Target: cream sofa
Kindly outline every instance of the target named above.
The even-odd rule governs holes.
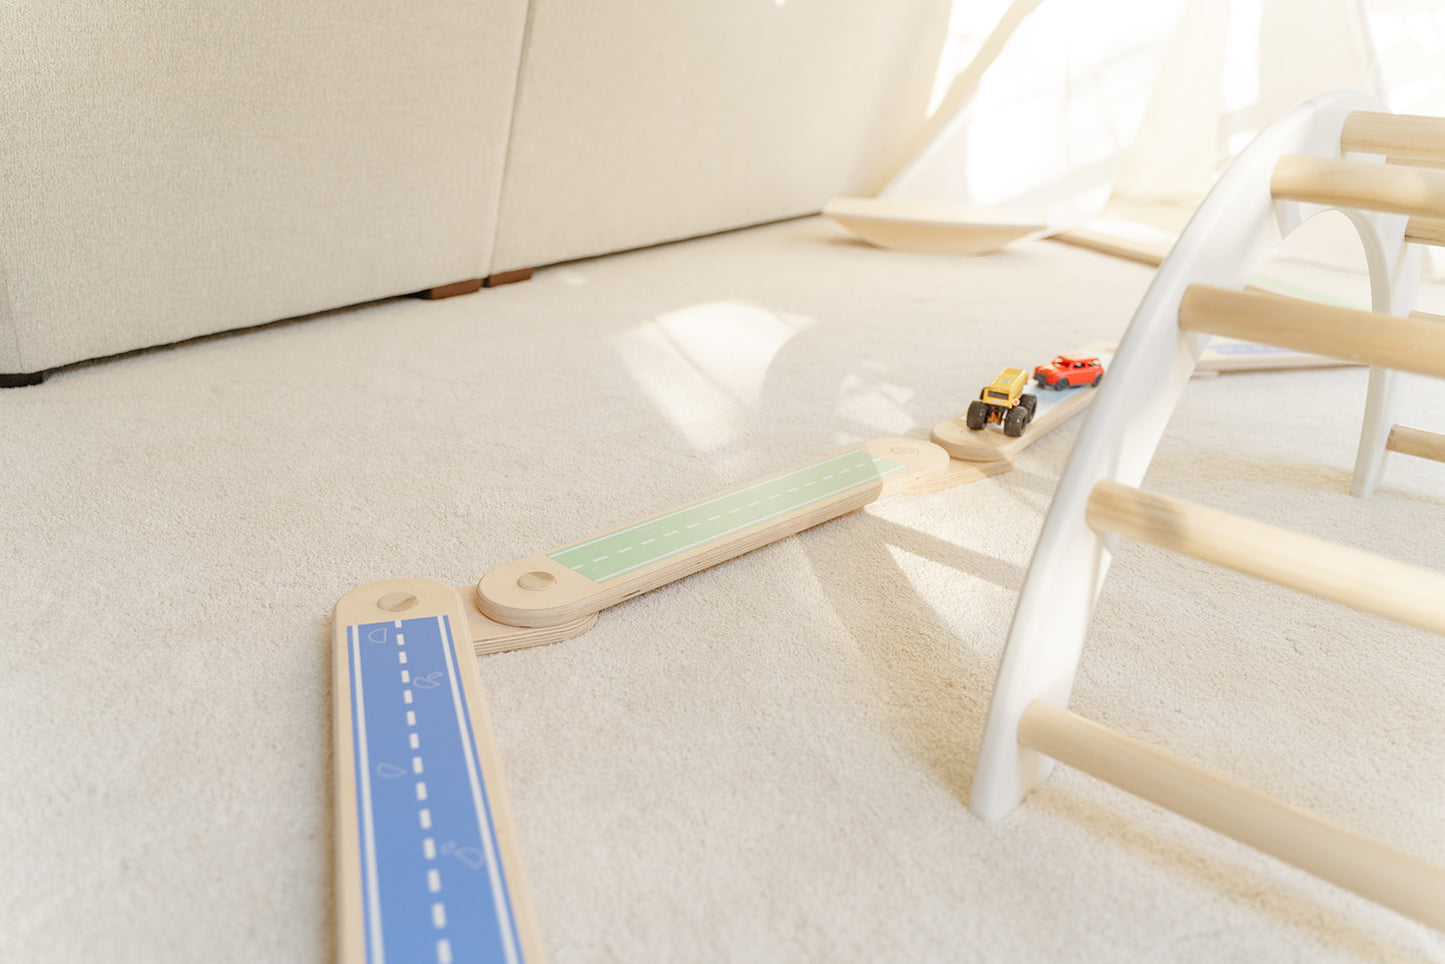
[[[75,362],[413,292],[464,290],[532,267],[817,211],[832,195],[868,193],[884,180],[922,118],[949,14],[946,0],[849,0],[824,6],[766,0],[680,4],[615,0],[421,0],[403,5],[360,0],[342,8],[271,1],[205,11],[180,3],[125,6],[32,0],[14,5],[0,40],[0,101],[9,106],[0,148],[0,374],[8,385],[36,381],[45,371]]]

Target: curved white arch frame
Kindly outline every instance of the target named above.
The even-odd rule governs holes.
[[[1371,281],[1372,310],[1404,316],[1414,307],[1420,279],[1417,246],[1403,242],[1407,217],[1272,199],[1269,182],[1277,159],[1286,154],[1339,158],[1341,130],[1350,111],[1387,111],[1378,99],[1363,93],[1331,93],[1304,102],[1260,133],[1222,176],[1188,224],[1139,305],[1078,438],[1054,496],[1025,580],[996,682],[971,791],[970,810],[987,822],[1001,818],[1051,773],[1053,760],[1020,745],[1017,732],[1024,709],[1035,699],[1066,708],[1095,600],[1110,562],[1112,539],[1096,534],[1085,522],[1085,506],[1096,483],[1107,478],[1134,487],[1140,482],[1208,336],[1181,332],[1176,321],[1184,289],[1195,282],[1238,289],[1291,231],[1324,210],[1340,210],[1359,230]],[[1352,491],[1367,495],[1378,482],[1393,416],[1394,372],[1371,369],[1364,425]],[[1352,159],[1384,161],[1383,157],[1354,155]]]

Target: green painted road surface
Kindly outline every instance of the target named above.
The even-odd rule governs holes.
[[[715,542],[782,515],[873,483],[906,467],[900,464],[857,449],[746,487],[549,553],[548,557],[601,584],[696,547]]]

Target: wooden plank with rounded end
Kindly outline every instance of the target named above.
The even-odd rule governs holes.
[[[414,876],[386,872],[427,860],[423,838],[436,820],[437,843],[451,839],[447,834],[476,834],[478,860],[486,859],[486,868],[467,878],[458,892],[487,899],[452,908],[452,914],[495,915],[495,929],[474,931],[465,956],[497,947],[495,959],[542,962],[542,945],[476,661],[465,646],[463,635],[468,619],[462,597],[448,585],[422,579],[390,579],[355,588],[337,602],[333,616],[333,706],[337,959],[350,964],[393,958],[421,959],[418,949],[431,950],[441,936],[460,941],[460,934],[436,935],[431,915],[419,929],[413,917],[401,911],[409,887],[424,907],[433,900],[424,872]],[[416,809],[397,808],[397,787],[409,799],[416,773]],[[405,846],[397,846],[396,831],[405,826]]]
[[[978,481],[1010,470],[1014,464],[1011,459],[994,459],[987,461],[967,461],[951,458],[944,472],[936,476],[923,477],[897,494],[923,494],[945,490],[960,485]]]
[[[1445,161],[1445,118],[1422,115],[1395,114],[1375,111],[1354,111],[1347,116],[1341,130],[1340,143],[1341,151],[1419,159]]]
[[[950,464],[948,454],[936,445],[915,439],[891,438],[864,443],[858,447],[565,546],[499,567],[481,578],[476,587],[477,607],[485,617],[503,624],[529,628],[559,626],[852,511],[894,492],[909,491],[923,482],[946,474]]]
[[[1445,462],[1445,435],[1400,425],[1393,425],[1386,442],[1387,450],[1438,462]]]
[[[1089,250],[1156,268],[1162,264],[1171,249],[1171,244],[1157,241],[1134,239],[1086,227],[1066,230],[1050,235],[1049,240]]]
[[[1445,929],[1445,870],[1084,718],[1039,700],[1027,705],[1020,722],[1018,736],[1020,744],[1308,872],[1320,878],[1437,929]]]
[[[1439,602],[1445,595],[1445,574],[1289,530],[1103,479],[1094,486],[1086,507],[1086,523],[1097,532],[1116,534],[1231,569],[1345,605],[1437,633],[1445,634],[1445,609]]]
[[[1259,342],[1405,371],[1445,378],[1445,325],[1417,316],[1403,318],[1387,314],[1330,306],[1258,291],[1243,291],[1196,284],[1187,287],[1178,310],[1178,324],[1181,329]]]
[[[1284,155],[1276,162],[1270,182],[1271,195],[1276,198],[1331,206],[1410,215],[1445,217],[1445,171],[1416,167],[1293,155]]]
[[[935,426],[930,435],[931,441],[943,448],[955,460],[967,462],[986,463],[1003,460],[1010,465],[1017,454],[1074,415],[1084,410],[1094,399],[1097,390],[1093,388],[1070,389],[1066,397],[1042,411],[1024,430],[1022,435],[1015,437],[1006,436],[1000,427],[991,424],[978,431],[970,430],[966,424],[966,414],[961,414]],[[1053,401],[1049,393],[1039,392],[1040,397]]]

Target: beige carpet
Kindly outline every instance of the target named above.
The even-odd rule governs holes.
[[[998,369],[1120,336],[1150,270],[1044,241],[984,259],[911,256],[865,248],[822,220],[806,220],[541,271],[531,282],[444,302],[394,301],[64,372],[39,387],[0,393],[0,628],[0,856],[0,960],[319,961],[333,953],[329,607],[354,585],[401,574],[469,584],[494,566],[880,435],[918,435],[958,411]],[[605,612],[595,630],[569,642],[480,661],[546,946],[553,961],[1443,961],[1445,938],[1429,930],[1064,768],[1002,823],[982,825],[964,807],[987,699],[1023,572],[1077,424],[1033,445],[1009,474],[937,494],[891,500]],[[1124,547],[1107,584],[1074,693],[1074,709],[1435,862],[1445,864],[1445,641],[1149,550]],[[1395,456],[1380,494],[1366,502],[1346,494],[1366,376],[1360,369],[1225,377],[1191,384],[1149,475],[1155,489],[1445,569],[1445,467]],[[1445,388],[1423,380],[1407,385],[1405,410],[1420,427],[1445,429]]]

